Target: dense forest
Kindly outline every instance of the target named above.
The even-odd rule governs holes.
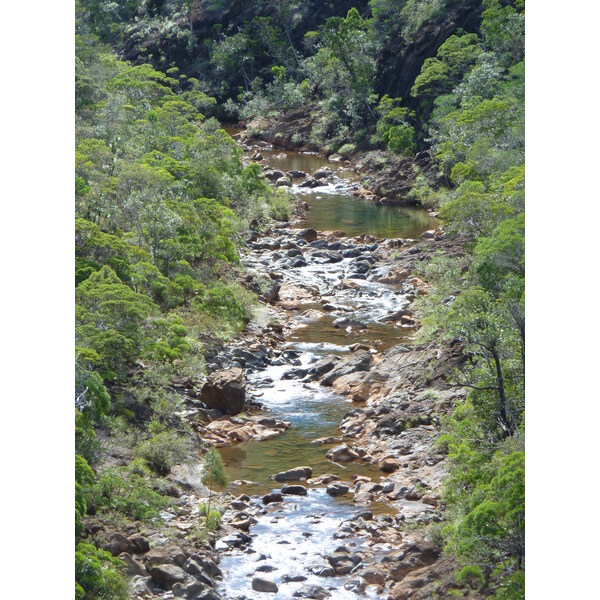
[[[459,257],[439,252],[419,265],[415,273],[431,290],[415,300],[418,343],[459,343],[465,359],[451,376],[453,386],[465,390],[464,400],[439,423],[438,450],[448,456],[449,472],[443,487],[444,519],[435,531],[435,540],[454,561],[456,587],[449,596],[523,598],[525,573],[524,506],[524,411],[525,337],[524,292],[524,0],[372,0],[366,1],[258,0],[251,2],[216,0],[76,0],[75,349],[75,528],[76,598],[131,598],[123,561],[104,548],[102,537],[84,524],[99,521],[121,530],[156,519],[173,501],[169,470],[208,447],[185,419],[177,382],[204,374],[206,357],[216,343],[223,345],[243,331],[272,281],[251,275],[239,260],[248,239],[294,217],[298,203],[284,186],[274,188],[220,124],[243,122],[249,139],[263,139],[286,148],[315,151],[335,159],[369,162],[368,185],[385,174],[392,179],[409,166],[404,202],[438,211],[446,234],[464,248]],[[197,540],[206,545],[221,516],[208,506]],[[116,444],[134,458],[121,465],[110,458]],[[209,452],[210,473],[222,480],[220,460]]]

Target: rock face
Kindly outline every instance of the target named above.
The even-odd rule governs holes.
[[[242,368],[237,367],[233,367],[227,370],[214,372],[208,378],[201,391],[200,400],[210,408],[215,408],[226,414],[233,415],[238,414],[243,410],[245,403],[245,391],[246,383]]]
[[[339,361],[332,369],[328,371],[325,377],[321,380],[321,384],[327,386],[331,386],[335,380],[343,376],[359,372],[368,371],[373,363],[373,358],[370,352],[362,350],[358,350],[350,356]]]

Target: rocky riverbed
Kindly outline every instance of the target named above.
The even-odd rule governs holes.
[[[446,238],[433,216],[421,211],[416,218],[398,213],[382,229],[412,233],[390,237],[376,235],[380,223],[370,222],[374,232],[348,236],[346,231],[307,227],[307,222],[287,224],[250,239],[243,260],[248,270],[248,285],[263,289],[263,300],[254,320],[234,343],[207,352],[207,380],[175,382],[186,403],[185,414],[202,441],[220,448],[232,483],[212,500],[223,509],[222,526],[201,543],[193,535],[200,517],[198,508],[208,494],[196,465],[177,466],[172,472],[174,506],[164,513],[161,528],[119,533],[106,531],[104,548],[126,560],[136,598],[244,599],[261,597],[288,598],[442,598],[454,584],[453,565],[436,544],[435,527],[443,518],[440,490],[445,471],[445,455],[435,447],[441,417],[453,409],[462,392],[448,385],[445,375],[463,360],[460,347],[416,346],[413,340],[417,325],[412,312],[412,301],[429,290],[414,274],[415,265],[439,252],[460,256],[461,244]],[[288,186],[310,212],[321,200],[342,197],[345,202],[370,203],[357,182],[339,165],[300,155],[304,168],[283,169],[286,160],[265,144],[246,148],[249,160],[266,161],[265,175],[276,185]]]

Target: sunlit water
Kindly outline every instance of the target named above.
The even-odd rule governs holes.
[[[221,564],[225,576],[219,591],[226,599],[269,597],[288,600],[302,585],[313,584],[323,586],[335,600],[374,596],[374,592],[357,593],[343,588],[351,576],[322,577],[313,573],[314,567],[327,564],[324,558],[342,544],[358,551],[363,540],[355,536],[341,540],[333,538],[338,526],[366,508],[353,503],[351,495],[334,498],[326,493],[325,487],[309,487],[308,496],[284,496],[284,503],[269,505],[267,514],[257,516],[258,521],[251,529],[252,543],[248,551],[233,550],[223,557]],[[378,482],[383,476],[376,466],[361,462],[335,464],[325,457],[326,451],[341,441],[324,445],[311,443],[315,438],[342,436],[338,428],[343,416],[354,407],[346,399],[315,383],[305,383],[298,379],[284,379],[283,374],[298,365],[286,364],[247,374],[249,394],[256,396],[264,405],[266,413],[290,421],[292,425],[283,435],[268,441],[247,443],[220,449],[231,481],[230,492],[260,495],[281,487],[268,478],[275,473],[303,465],[313,467],[313,477],[330,473],[351,484],[353,475],[365,475]],[[327,354],[348,354],[350,344],[363,341],[376,345],[379,352],[393,345],[407,341],[414,331],[409,328],[400,328],[380,322],[381,318],[402,307],[407,301],[394,287],[363,280],[356,280],[359,290],[336,290],[346,274],[348,260],[339,263],[315,265],[285,270],[286,281],[318,286],[321,294],[331,294],[331,302],[350,308],[353,317],[367,324],[367,330],[351,337],[345,330],[333,327],[333,321],[338,315],[325,314],[319,319],[302,317],[301,313],[308,308],[321,309],[321,305],[305,305],[293,315],[306,325],[296,330],[287,339],[287,347],[298,351],[300,366],[307,366]],[[343,230],[349,237],[368,233],[380,238],[415,238],[438,223],[423,210],[379,205],[353,196],[347,193],[357,178],[340,165],[314,155],[285,151],[286,157],[276,157],[281,151],[259,149],[270,166],[284,170],[296,169],[311,173],[323,166],[330,166],[340,178],[329,184],[310,190],[293,185],[291,192],[300,196],[312,206],[301,225],[320,230]],[[275,581],[280,589],[275,595],[252,591],[253,574]],[[268,268],[267,260],[249,257],[248,266],[257,270]],[[286,582],[285,576],[305,576],[303,582]],[[386,506],[373,504],[368,508],[377,512],[389,510]],[[274,570],[256,573],[258,567],[266,564]],[[252,482],[239,486],[239,480]]]

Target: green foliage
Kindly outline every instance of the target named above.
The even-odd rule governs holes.
[[[101,473],[93,484],[84,487],[85,500],[88,508],[88,512],[103,513],[114,511],[130,519],[139,520],[147,520],[158,517],[160,510],[170,505],[170,499],[154,490],[152,481],[145,475],[139,475],[140,469],[136,467],[129,472],[124,468],[108,468]]]
[[[165,430],[158,433],[143,441],[136,449],[136,455],[145,460],[152,470],[161,475],[167,475],[173,466],[185,460],[188,456],[189,451],[187,440],[171,430]]]
[[[210,448],[206,453],[202,461],[202,483],[209,486],[212,490],[213,485],[224,486],[227,482],[227,478],[223,460],[219,452],[214,448]]]
[[[471,565],[469,565],[462,568],[456,576],[457,582],[460,584],[467,584],[471,587],[477,589],[483,585],[484,581],[483,573],[479,567]]]
[[[124,577],[119,570],[125,565],[121,560],[104,551],[97,548],[90,543],[79,542],[75,549],[75,562],[76,596],[81,597],[82,589],[88,600],[102,600],[110,598],[116,600],[127,600],[129,596],[129,589]],[[76,591],[79,586],[80,590]]]
[[[435,58],[429,58],[425,60],[420,74],[416,79],[411,91],[412,95],[419,98],[436,97],[449,92],[459,83],[467,72],[475,63],[481,53],[480,40],[476,34],[451,35],[440,47]]]

